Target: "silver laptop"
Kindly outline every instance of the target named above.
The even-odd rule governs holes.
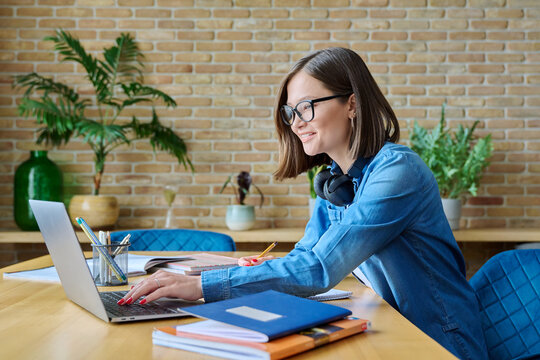
[[[77,237],[63,203],[37,200],[29,200],[30,204],[58,274],[67,297],[72,301],[104,321],[111,322],[125,322],[187,316],[189,316],[178,308],[202,303],[171,299],[163,299],[144,305],[135,304],[120,306],[116,302],[128,292],[126,291],[119,291],[99,292],[94,282],[89,268],[86,262]]]

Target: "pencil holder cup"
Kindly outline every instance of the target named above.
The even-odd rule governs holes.
[[[92,274],[94,281],[97,286],[113,286],[126,285],[128,282],[127,276],[128,272],[128,248],[130,243],[120,245],[120,243],[115,243],[109,244],[98,245],[92,244],[93,256],[93,269]]]

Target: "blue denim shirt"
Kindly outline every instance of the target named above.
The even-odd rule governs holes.
[[[321,198],[317,199],[313,215],[306,228],[304,236],[286,257],[269,261],[254,267],[242,267],[202,272],[202,287],[205,301],[215,301],[270,289],[301,296],[308,296],[327,291],[358,267],[369,286],[410,321],[458,357],[464,359],[486,359],[486,347],[480,322],[476,297],[465,277],[464,260],[443,212],[437,184],[430,170],[414,152],[402,145],[387,143],[373,158],[359,158],[347,173],[353,178],[356,191],[353,203],[345,207],[338,207]],[[332,172],[341,173],[339,167],[334,163]]]

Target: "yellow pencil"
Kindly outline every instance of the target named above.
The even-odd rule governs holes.
[[[269,245],[261,254],[256,257],[257,259],[262,257],[266,255],[269,252],[276,246],[278,242],[276,241]]]

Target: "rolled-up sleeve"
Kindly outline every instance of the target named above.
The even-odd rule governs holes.
[[[358,189],[354,202],[344,210],[335,207],[326,201],[318,199],[314,215],[306,228],[305,235],[288,255],[282,258],[269,261],[255,267],[239,267],[221,270],[202,272],[202,282],[205,301],[213,301],[260,291],[271,289],[300,296],[308,296],[326,291],[334,286],[370,256],[380,251],[403,232],[422,208],[422,193],[434,184],[413,155],[391,152],[387,155],[381,156],[370,164]]]

